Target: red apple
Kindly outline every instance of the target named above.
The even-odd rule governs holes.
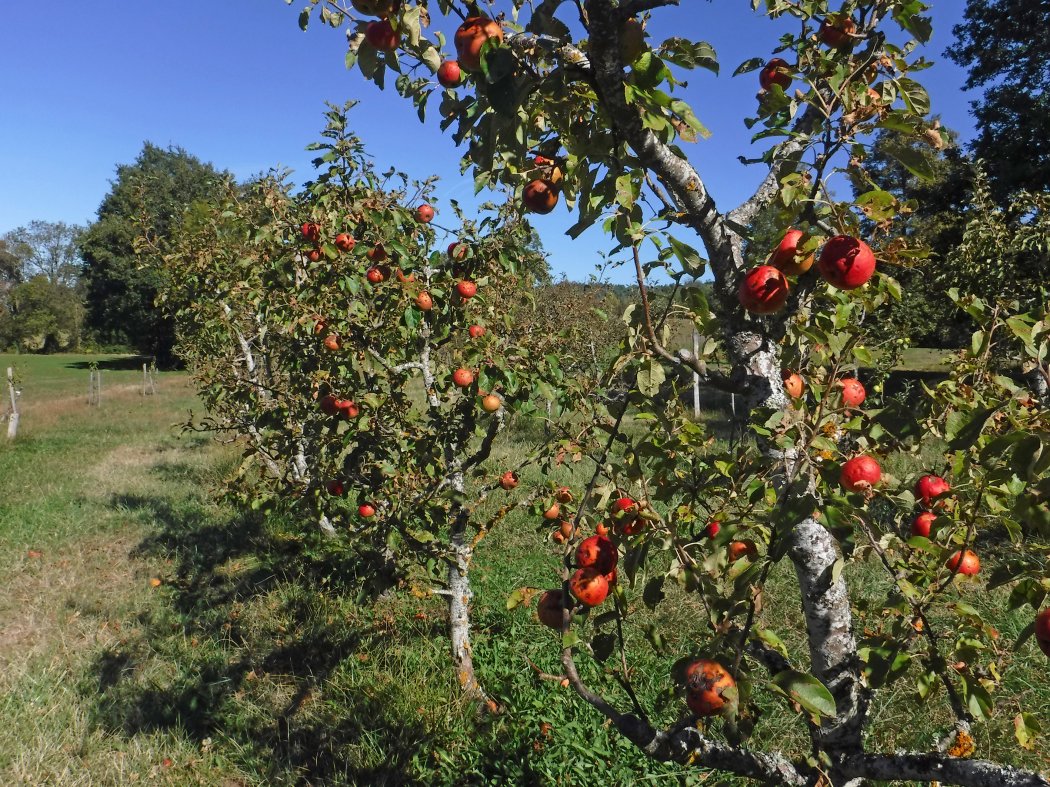
[[[452,380],[455,385],[462,388],[470,387],[474,380],[474,374],[468,369],[460,367],[453,371],[452,376]]]
[[[607,578],[594,567],[579,568],[569,580],[569,587],[574,597],[587,607],[594,607],[599,605],[608,597],[609,585]]]
[[[339,251],[348,252],[352,250],[356,244],[356,240],[349,233],[339,233],[334,240],[334,244]]]
[[[628,65],[634,62],[646,49],[644,40],[645,34],[642,23],[634,17],[626,19],[620,29],[620,52],[623,63]]]
[[[782,370],[782,377],[785,390],[791,398],[796,399],[801,398],[804,392],[804,382],[801,376],[789,370]]]
[[[708,659],[698,659],[687,666],[685,671],[686,693],[686,701],[689,708],[698,716],[705,717],[719,714],[727,704],[726,692],[736,686],[736,682],[727,670],[719,662]]]
[[[425,312],[431,311],[434,305],[432,297],[429,292],[423,291],[416,297],[415,302],[419,309]]]
[[[540,622],[547,626],[558,630],[562,628],[564,605],[564,596],[561,589],[551,589],[543,592],[540,596],[537,603],[537,615]]]
[[[769,264],[781,270],[785,275],[794,276],[800,275],[808,271],[814,262],[814,255],[811,253],[802,260],[798,260],[798,245],[805,235],[800,229],[789,229],[785,234],[777,247],[770,256]]]
[[[378,263],[385,261],[387,258],[387,254],[382,243],[377,243],[374,247],[367,252],[366,255],[371,262]]]
[[[502,401],[498,395],[491,393],[481,398],[481,403],[482,409],[489,413],[493,413],[499,410],[502,406]]]
[[[450,259],[457,261],[463,261],[468,255],[469,247],[465,242],[456,240],[450,243],[447,249],[447,253]]]
[[[859,239],[849,236],[840,235],[831,238],[825,244],[817,261],[818,268],[822,277],[836,288],[849,290],[858,288],[870,280],[875,270],[876,263],[874,255],[869,246]]]
[[[481,337],[486,334],[486,330],[483,326],[474,324],[470,326],[468,330],[469,335],[472,339],[476,339]]]
[[[970,549],[958,551],[948,558],[945,564],[948,569],[956,573],[967,576],[974,576],[980,571],[980,562],[978,556]]]
[[[761,265],[750,271],[741,282],[738,293],[740,303],[747,311],[757,314],[770,314],[778,311],[785,305],[789,291],[788,281],[781,271],[771,265]]]
[[[456,291],[460,298],[464,300],[468,300],[474,296],[477,292],[477,286],[474,282],[467,280],[462,280],[456,284]]]
[[[937,516],[930,512],[921,512],[915,518],[911,526],[911,535],[929,538],[931,533],[933,524]]]
[[[746,539],[731,541],[728,545],[728,558],[729,562],[734,562],[742,557],[746,557],[753,562],[758,556],[757,545],[751,540]]]
[[[323,257],[323,251],[319,247],[315,247],[307,253],[307,259],[311,262],[319,262]]]
[[[319,406],[322,412],[327,415],[333,416],[339,414],[338,397],[332,394],[328,394],[320,399]]]
[[[842,402],[845,407],[858,407],[866,400],[866,390],[860,381],[855,378],[848,377],[840,380],[838,384],[841,389],[841,396]]]
[[[359,504],[358,511],[359,515],[364,518],[370,518],[375,516],[376,512],[374,505],[368,503]]]
[[[399,41],[399,34],[394,30],[389,21],[385,19],[368,23],[365,32],[365,38],[369,44],[377,50],[387,52],[392,52],[398,47]]]
[[[559,191],[557,185],[549,179],[536,179],[531,181],[523,189],[523,203],[528,210],[541,214],[548,214],[556,207],[559,197]]]
[[[932,504],[939,507],[944,501],[934,501],[950,491],[950,485],[944,478],[934,475],[924,475],[918,479],[915,485],[914,493],[917,500],[921,502],[924,506],[928,507]]]
[[[415,211],[415,217],[418,222],[423,223],[429,223],[434,218],[435,212],[431,205],[425,203],[418,206]]]
[[[1034,633],[1037,644],[1044,654],[1050,657],[1050,606],[1037,614],[1035,620],[1035,626]]]
[[[480,71],[481,49],[488,39],[494,39],[496,43],[503,43],[503,30],[497,22],[485,16],[473,16],[467,18],[457,30],[454,36],[454,42],[457,52],[459,65],[463,69],[469,71]]]
[[[343,482],[340,480],[335,479],[327,481],[326,489],[329,494],[333,496],[340,497],[344,495],[345,489]]]
[[[350,420],[358,417],[360,413],[360,407],[352,400],[337,399],[336,403],[336,407],[340,413]]]
[[[382,266],[373,266],[368,269],[366,273],[366,277],[369,282],[375,285],[383,282],[387,279],[387,275]]]
[[[608,574],[616,568],[618,560],[618,551],[610,539],[602,535],[594,535],[583,540],[577,548],[576,557],[576,563],[578,567],[583,568],[593,567],[603,574]]]
[[[560,486],[555,492],[555,497],[558,502],[564,504],[571,503],[573,499],[573,496],[570,488],[566,486]]]
[[[560,503],[554,502],[543,512],[543,517],[548,520],[553,520],[558,519],[560,512]]]
[[[330,334],[325,338],[323,343],[326,349],[333,351],[339,350],[341,347],[341,343],[339,337],[334,334]]]
[[[459,86],[463,80],[463,73],[457,60],[445,60],[440,65],[437,72],[437,77],[440,85],[446,88],[453,88]]]
[[[711,520],[704,529],[704,534],[707,538],[712,539],[720,532],[720,520]]]
[[[866,455],[861,455],[852,458],[843,464],[840,475],[840,483],[846,489],[854,492],[866,490],[878,484],[881,479],[881,468],[875,459]]]
[[[311,222],[306,222],[301,225],[301,233],[303,238],[313,243],[319,242],[321,234],[321,229],[318,224]]]
[[[780,58],[773,58],[762,68],[759,74],[760,84],[763,90],[769,90],[774,84],[779,86],[786,91],[791,84],[790,67],[788,63]]]
[[[839,14],[831,14],[823,20],[818,32],[818,37],[822,43],[833,48],[842,48],[851,42],[851,37],[856,29],[856,25],[852,18],[847,15]]]
[[[517,487],[519,479],[516,473],[509,471],[504,472],[500,479],[499,484],[504,490],[509,491]]]

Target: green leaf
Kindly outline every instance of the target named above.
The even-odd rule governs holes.
[[[891,157],[895,159],[910,172],[922,181],[933,181],[936,176],[932,159],[925,151],[908,146],[889,146],[886,151]]]
[[[648,397],[654,397],[659,391],[660,387],[666,378],[665,371],[660,363],[654,359],[647,359],[639,369],[637,377],[637,386],[639,391],[644,395]]]
[[[836,706],[834,698],[828,690],[820,681],[810,674],[792,670],[785,670],[772,678],[772,683],[791,699],[812,714],[828,717],[836,715]]]
[[[1033,714],[1023,712],[1014,717],[1014,728],[1015,738],[1020,746],[1025,749],[1030,750],[1034,749],[1033,740],[1041,734],[1041,727],[1039,721]]]
[[[995,412],[997,408],[978,408],[971,411],[953,411],[948,415],[945,425],[945,435],[949,442],[948,446],[950,450],[960,450],[968,448],[977,440],[991,415]]]

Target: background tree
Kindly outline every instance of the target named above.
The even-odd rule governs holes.
[[[147,142],[133,164],[118,165],[116,178],[97,212],[97,219],[83,234],[80,244],[83,257],[89,325],[103,343],[124,344],[144,354],[153,355],[161,365],[172,363],[175,337],[172,319],[155,305],[157,294],[165,286],[166,274],[159,258],[155,254],[137,252],[135,246],[144,217],[150,216],[151,230],[159,240],[169,237],[179,230],[186,209],[194,202],[216,196],[224,179],[230,177],[178,147],[164,149]]]
[[[52,352],[62,349],[75,349],[80,346],[85,311],[83,288],[80,280],[81,262],[76,243],[83,228],[59,222],[55,223],[36,220],[3,235],[0,251],[0,346],[12,346],[25,350],[41,350]]]
[[[894,211],[894,234],[913,248],[928,250],[929,256],[916,257],[910,267],[903,267],[896,273],[902,289],[901,299],[887,306],[873,330],[878,338],[906,337],[915,345],[926,347],[955,348],[964,345],[975,326],[948,297],[948,290],[955,286],[969,293],[968,284],[958,268],[956,251],[968,220],[973,192],[973,164],[957,147],[931,147],[929,139],[905,135],[897,131],[884,129],[879,131],[864,161],[864,177],[853,177],[851,181],[855,198],[859,200],[883,192],[893,196],[893,205],[878,205],[873,196],[868,205],[873,219],[869,222],[869,231],[882,220],[886,208]]]
[[[1015,191],[1022,189],[1034,192],[1050,190],[1050,42],[1042,32],[1050,28],[1050,5],[1043,0],[968,0],[963,22],[952,28],[959,42],[946,50],[945,55],[969,70],[966,89],[985,88],[982,96],[971,104],[979,133],[969,147],[975,157],[986,161],[996,202],[1003,206]]]

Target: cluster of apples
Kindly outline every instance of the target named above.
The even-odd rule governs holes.
[[[596,534],[582,540],[576,549],[575,560],[577,569],[569,580],[569,590],[577,602],[587,608],[595,607],[604,602],[617,579],[618,550],[614,543],[605,535]],[[540,594],[537,605],[537,616],[542,624],[561,631],[566,599],[561,589],[549,589]]]
[[[790,229],[785,234],[766,264],[755,267],[744,276],[738,290],[739,303],[749,312],[756,314],[771,314],[777,312],[786,304],[790,289],[788,276],[799,276],[811,269],[815,258],[813,254],[804,255],[798,248],[805,233],[797,229]],[[866,243],[852,236],[838,235],[826,241],[816,262],[821,277],[830,284],[840,289],[852,290],[860,287],[873,277],[876,263],[874,253]]]
[[[942,477],[931,474],[925,474],[916,481],[914,488],[914,497],[921,510],[913,519],[910,530],[910,535],[930,538],[937,515],[935,511],[944,507],[947,501],[947,496],[951,489],[949,482]],[[966,576],[975,576],[980,570],[980,561],[978,555],[970,549],[955,551],[947,560],[945,565],[950,571]]]
[[[856,27],[854,20],[847,14],[831,14],[822,21],[817,34],[819,41],[833,49],[841,49],[850,45],[854,38]],[[773,58],[762,67],[759,73],[759,78],[761,89],[768,91],[775,85],[780,86],[785,92],[790,87],[792,80],[792,70],[789,64],[781,58]]]
[[[843,377],[834,384],[840,389],[840,397],[843,406],[847,408],[857,408],[866,400],[866,389],[858,379],[851,377]],[[785,391],[792,399],[800,399],[805,394],[805,381],[798,373],[785,368],[781,373]]]

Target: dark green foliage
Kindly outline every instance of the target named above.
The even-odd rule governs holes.
[[[155,299],[165,280],[158,250],[181,224],[184,210],[194,202],[217,195],[220,184],[230,176],[177,147],[161,148],[147,142],[133,164],[119,165],[111,190],[98,208],[98,220],[86,230],[81,241],[88,305],[88,323],[104,343],[125,343],[142,353],[155,356],[160,364],[171,364],[175,339],[174,322],[155,305]],[[141,237],[149,241],[136,247],[136,239]]]
[[[1050,42],[1045,33],[1050,27],[1050,5],[1044,0],[968,0],[963,23],[952,28],[959,42],[944,53],[955,62],[969,69],[966,88],[985,88],[984,93],[972,106],[979,134],[970,147],[976,157],[986,160],[997,202],[1003,204],[1016,190],[1042,191],[1050,189]]]

